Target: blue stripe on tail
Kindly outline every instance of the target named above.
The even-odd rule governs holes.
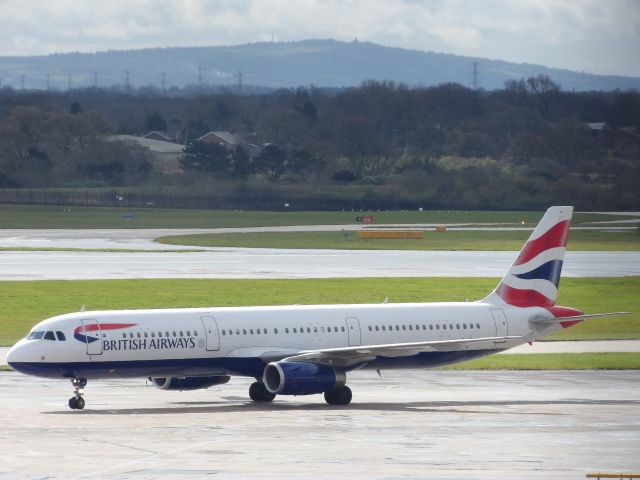
[[[513,276],[523,279],[543,279],[552,282],[558,289],[563,262],[562,260],[552,260],[542,265],[531,271],[519,274]]]

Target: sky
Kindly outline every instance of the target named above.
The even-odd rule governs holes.
[[[542,65],[600,74],[640,76],[640,0],[209,0],[0,0],[0,56],[38,55],[76,51],[86,52],[154,47],[232,45],[274,40],[281,42],[314,39],[360,40],[391,46]]]

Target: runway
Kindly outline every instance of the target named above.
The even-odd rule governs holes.
[[[233,379],[230,384],[204,391],[166,392],[145,385],[144,380],[90,382],[86,391],[87,407],[84,411],[70,411],[65,404],[72,390],[68,382],[33,379],[9,372],[0,373],[0,419],[0,479],[177,479],[205,477],[279,479],[283,478],[328,479],[360,478],[375,479],[584,479],[587,472],[640,470],[640,383],[636,372],[467,372],[411,370],[399,372],[382,372],[382,379],[373,372],[355,372],[348,378],[355,397],[350,407],[328,407],[319,396],[277,398],[272,405],[255,405],[247,400],[248,379]]]
[[[333,250],[295,250],[219,248],[204,252],[155,252],[133,253],[111,252],[38,252],[34,251],[14,252],[0,252],[0,280],[54,280],[157,278],[328,278],[452,276],[467,277],[501,277],[517,256],[517,252],[425,251],[355,251]],[[563,277],[612,277],[640,275],[640,252],[567,252],[563,269]]]

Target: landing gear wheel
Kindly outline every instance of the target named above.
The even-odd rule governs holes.
[[[251,399],[256,402],[271,402],[277,395],[270,392],[266,389],[263,383],[259,382],[255,382],[250,385],[249,391],[249,395]]]
[[[83,398],[81,397],[71,397],[68,402],[69,406],[72,409],[76,409],[81,410],[85,407],[85,402]]]
[[[347,405],[351,402],[352,398],[352,392],[350,388],[346,386],[344,386],[333,390],[325,392],[324,395],[325,401],[330,405]]]
[[[69,399],[68,404],[71,409],[75,409],[82,410],[85,406],[85,401],[82,397],[84,393],[83,388],[86,386],[87,382],[86,378],[72,378],[71,382],[74,388],[74,397]]]

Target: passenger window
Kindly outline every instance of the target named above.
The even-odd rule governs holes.
[[[480,325],[478,322],[476,325],[477,329],[480,329]]]
[[[188,337],[192,336],[191,335],[190,331],[188,331],[186,332]]]
[[[267,328],[263,329],[263,334],[265,334],[266,336],[267,332],[267,329],[265,329]]]
[[[463,329],[467,329],[467,327],[466,323],[463,323]]]
[[[162,338],[162,332],[158,332],[158,337],[161,338]]]
[[[375,327],[375,331],[379,331],[379,326],[376,325]]]
[[[236,329],[235,333],[236,335],[240,335],[240,330],[238,329]]]
[[[278,329],[276,328],[274,328],[274,334],[278,334]]]
[[[422,327],[422,329],[426,331],[427,327],[426,329],[426,324],[423,324]]]
[[[345,326],[341,327],[341,331],[344,332],[345,332],[345,327],[343,327]]]
[[[382,327],[382,331],[386,331],[386,327],[384,324]]]
[[[151,332],[151,337],[154,338],[155,338],[155,332]]]
[[[123,333],[122,335],[125,340],[126,338],[126,333]]]
[[[47,331],[44,335],[44,339],[51,340],[55,341],[56,339],[53,332],[51,331]]]
[[[57,331],[56,334],[59,341],[65,341],[66,339],[64,333],[60,331]]]
[[[447,327],[446,324],[443,324],[442,328],[443,328],[445,331]]]
[[[470,322],[469,328],[472,329],[474,328],[474,325],[471,323]]]
[[[233,335],[233,331],[231,330],[228,331],[228,332],[230,336]]]
[[[431,323],[429,326],[430,331],[431,330],[433,330],[433,326]]]
[[[165,335],[167,338],[171,336],[170,335],[168,331],[167,332],[166,330]]]
[[[183,335],[183,331],[180,331],[179,334],[180,338],[181,337],[185,336]]]
[[[254,333],[253,329],[250,329],[249,331],[250,335],[253,335]]]
[[[221,331],[222,335],[225,336],[226,334],[224,329],[222,330]]]
[[[402,330],[405,331],[406,329],[406,325],[402,325]]]
[[[144,337],[147,338],[148,338],[148,333],[146,332],[144,332]]]
[[[311,333],[311,331],[310,327],[307,327],[307,333]]]
[[[289,333],[289,329],[287,328],[285,328],[285,333],[288,334]]]
[[[294,334],[297,333],[297,328],[295,327],[293,327],[293,332]]]
[[[136,338],[141,338],[141,333],[139,332],[137,332],[136,336],[138,337]]]
[[[194,331],[194,336],[196,336],[197,338],[198,335],[197,331]]]
[[[368,329],[371,333],[372,330],[372,327],[370,326],[369,325]]]
[[[243,329],[243,335],[247,335],[247,330],[245,329]]]
[[[409,330],[412,331],[413,330],[412,325],[409,325]]]
[[[449,324],[450,329],[453,330],[453,324]]]
[[[176,331],[174,331],[172,332],[173,336],[173,337],[177,337],[177,335]]]
[[[398,331],[400,330],[400,326],[398,325],[397,324],[395,328],[397,332]]]

